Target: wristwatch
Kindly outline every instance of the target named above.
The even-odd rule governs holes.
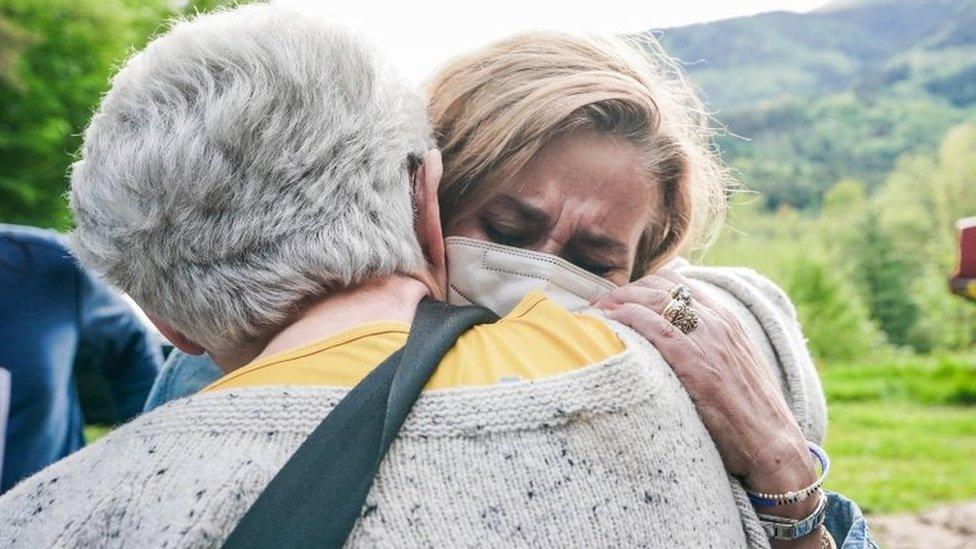
[[[827,496],[821,492],[818,504],[813,513],[804,519],[797,520],[765,514],[756,514],[766,534],[769,539],[793,541],[809,534],[824,522],[827,505]]]

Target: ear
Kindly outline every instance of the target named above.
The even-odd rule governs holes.
[[[429,268],[435,288],[431,288],[433,296],[442,300],[446,294],[447,280],[446,263],[438,197],[438,191],[443,169],[440,151],[433,149],[424,154],[422,163],[415,173],[413,182],[414,186],[415,230]]]
[[[194,355],[201,355],[205,352],[204,348],[188,338],[181,332],[165,322],[150,314],[147,315],[163,336],[176,347],[187,354]]]

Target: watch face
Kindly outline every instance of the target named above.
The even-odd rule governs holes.
[[[806,518],[798,520],[764,514],[757,514],[761,524],[768,538],[773,539],[789,541],[795,540],[808,534],[824,523],[827,505],[827,496],[821,492],[818,505],[814,512]]]

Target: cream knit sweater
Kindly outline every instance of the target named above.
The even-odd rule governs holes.
[[[740,487],[726,475],[718,452],[675,375],[653,347],[629,329],[613,325],[628,347],[624,353],[578,371],[534,382],[513,382],[490,387],[424,392],[384,462],[348,545],[373,547],[538,546],[595,547],[639,546],[696,547],[769,546]],[[343,395],[342,389],[279,387],[218,391],[175,401],[134,420],[92,445],[24,481],[0,499],[0,546],[12,547],[217,547],[289,456]]]

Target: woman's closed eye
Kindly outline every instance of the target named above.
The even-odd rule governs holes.
[[[538,236],[523,228],[519,228],[509,224],[490,219],[482,219],[482,228],[485,234],[491,241],[502,245],[514,247],[525,247],[531,244]]]
[[[589,272],[604,278],[612,280],[619,277],[624,283],[629,277],[631,266],[629,258],[631,254],[628,247],[622,241],[608,235],[595,233],[586,229],[581,229],[573,237],[568,244],[564,256],[567,260]]]
[[[585,270],[593,274],[604,277],[626,268],[617,263],[613,263],[590,260],[583,258],[576,258],[571,260],[572,263]]]

